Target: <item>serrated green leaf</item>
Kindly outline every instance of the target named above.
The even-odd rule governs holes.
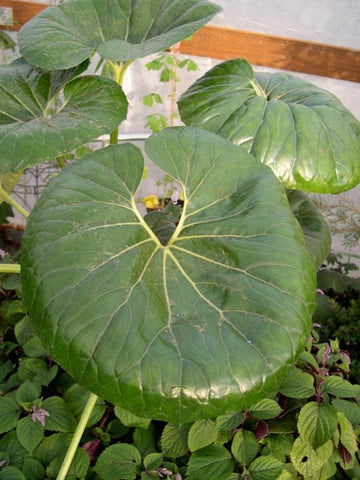
[[[349,453],[352,457],[358,450],[357,438],[355,434],[352,426],[350,422],[342,412],[338,412],[339,425],[340,435],[340,441],[343,446]]]
[[[143,102],[142,103],[147,106],[152,107],[154,103],[154,102],[160,104],[162,103],[162,99],[160,95],[155,93],[150,93],[143,98]]]
[[[338,376],[333,375],[325,378],[321,386],[321,392],[341,397],[348,398],[356,397],[360,390],[360,386],[351,384],[350,382]]]
[[[150,426],[146,429],[138,427],[134,429],[133,436],[134,445],[139,451],[142,457],[144,457],[148,454],[158,452],[157,443],[156,430],[151,423]]]
[[[327,480],[334,477],[334,476],[337,472],[338,471],[336,463],[330,459],[330,461],[326,462],[322,467],[320,471],[318,480]]]
[[[203,480],[206,478],[220,480],[227,480],[233,470],[234,464],[230,452],[225,447],[217,445],[210,445],[193,453],[190,458],[188,463],[187,476],[188,480]]]
[[[34,336],[34,337],[22,345],[23,350],[25,355],[29,357],[44,357],[47,353],[42,344],[41,343],[40,339],[36,336]],[[55,369],[52,371],[55,372]]]
[[[163,246],[146,224],[135,206],[137,191],[142,176],[144,161],[140,150],[129,144],[115,145],[95,152],[66,168],[51,182],[32,212],[23,241],[21,270],[24,295],[35,328],[51,357],[79,382],[98,395],[138,415],[178,423],[185,423],[200,418],[214,418],[225,411],[241,411],[259,399],[276,393],[281,380],[302,349],[310,333],[316,288],[314,266],[304,246],[303,234],[291,211],[283,189],[270,170],[237,147],[216,135],[200,130],[181,127],[167,129],[145,140],[147,153],[157,165],[181,184],[185,199],[181,219],[168,245]],[[99,281],[108,295],[100,296]],[[216,287],[208,278],[216,279]]]
[[[23,467],[22,468],[22,472],[25,476],[26,480],[44,480],[45,476],[45,471],[43,466],[40,461],[34,458],[26,458],[24,461]]]
[[[161,437],[161,449],[165,456],[171,458],[175,458],[180,457],[186,454],[189,450],[188,443],[188,435],[190,427],[191,426],[187,424],[183,425],[177,425],[169,423],[164,427]]]
[[[46,417],[45,426],[46,430],[62,432],[72,432],[76,429],[77,424],[76,420],[69,407],[63,399],[59,397],[53,396],[54,397],[49,397],[44,400],[42,406],[49,414],[49,417]]]
[[[275,418],[280,414],[282,410],[279,404],[275,400],[269,399],[263,399],[255,404],[250,406],[249,411],[252,416],[258,419],[262,420],[266,420],[270,419]]]
[[[178,104],[182,120],[187,125],[198,127],[217,133],[246,149],[262,162],[270,167],[287,188],[322,193],[336,193],[347,190],[358,184],[360,180],[360,124],[334,95],[304,80],[283,72],[277,73],[255,73],[249,63],[242,59],[233,59],[217,65],[195,82],[180,98]]]
[[[219,430],[218,428],[216,439],[214,443],[216,444],[223,445],[227,443],[232,439],[234,432],[233,430]]]
[[[147,470],[153,470],[157,468],[162,464],[164,455],[161,453],[153,453],[146,455],[146,456],[143,461],[144,467]]]
[[[38,373],[38,372],[46,370],[47,366],[45,361],[39,358],[24,358],[19,364],[18,372],[21,380],[24,382],[27,380],[33,383],[36,382],[32,382],[34,378]]]
[[[285,458],[290,455],[294,440],[293,435],[281,434],[279,435],[268,435],[266,438],[266,444],[270,451],[272,455],[282,461],[285,461]]]
[[[19,468],[21,471],[25,460],[25,459],[29,457],[28,451],[22,446],[18,440],[15,429],[0,438],[0,451],[6,452],[10,458],[9,463],[13,466]]]
[[[123,480],[133,480],[136,478],[141,462],[141,457],[139,451],[134,446],[127,444],[115,444],[105,449],[99,457],[94,468],[101,478],[105,480],[119,480],[120,477]]]
[[[18,315],[19,314],[25,314],[26,312],[26,308],[22,300],[11,300],[7,305],[6,312],[9,317]],[[6,190],[3,184],[0,185]],[[4,177],[0,176],[0,180]],[[0,198],[1,200],[1,195]]]
[[[39,445],[44,436],[44,428],[39,421],[34,421],[30,415],[28,415],[20,420],[17,424],[16,429],[17,438],[21,444],[29,453],[31,455],[36,447]]]
[[[306,478],[317,478],[320,470],[329,459],[331,457],[333,450],[333,442],[330,440],[315,450],[311,446],[308,442],[304,441],[300,436],[295,441],[291,453],[291,460],[298,472]]]
[[[143,418],[136,415],[130,412],[129,411],[118,406],[115,406],[114,414],[115,412],[115,414],[125,426],[130,427],[137,427],[141,428],[146,429],[148,428],[151,422],[151,419],[147,418]]]
[[[145,472],[141,472],[141,480],[158,480],[159,477],[157,473]]]
[[[230,430],[235,428],[239,426],[244,420],[245,416],[243,412],[234,412],[236,413],[231,413],[219,416],[216,419],[216,424],[218,429],[221,430]]]
[[[25,476],[23,474],[18,468],[11,466],[7,466],[1,470],[0,473],[0,480],[27,480]]]
[[[17,322],[14,329],[17,340],[22,347],[26,356],[31,357],[38,357],[46,355],[46,351],[42,345],[39,338],[37,336],[34,329],[28,316],[25,316],[21,321]]]
[[[247,430],[241,430],[236,433],[233,439],[231,446],[231,451],[234,457],[240,464],[245,465],[249,465],[253,460],[256,456],[259,449],[259,445],[254,434]]]
[[[278,480],[297,480],[298,478],[298,474],[294,466],[290,463],[286,463],[284,466],[282,471],[279,477],[278,476]]]
[[[21,412],[20,408],[14,397],[6,395],[4,396],[0,396],[0,434],[5,433],[15,428]]]
[[[18,372],[21,380],[25,381],[28,380],[35,384],[47,386],[55,377],[58,371],[58,366],[54,365],[49,368],[44,360],[37,358],[24,358],[19,365]]]
[[[217,431],[216,422],[210,419],[205,419],[201,420],[197,420],[191,427],[189,431],[188,438],[188,445],[191,452],[193,452],[209,445],[215,441],[217,436]]]
[[[360,465],[358,459],[357,460],[355,456],[354,459],[355,460],[352,466],[351,467],[346,469],[346,473],[349,477],[353,479],[357,479],[360,478]]]
[[[22,406],[25,404],[31,404],[40,398],[41,394],[41,386],[37,384],[33,383],[26,379],[20,386],[16,392],[16,401]]]
[[[319,365],[314,357],[311,353],[307,351],[302,351],[304,352],[301,352],[298,358],[298,363],[306,362],[304,363],[307,364],[311,366],[317,371],[319,370]]]
[[[302,399],[309,398],[315,394],[314,381],[313,376],[305,372],[302,372],[299,368],[295,368],[289,372],[282,383],[279,390],[280,393],[288,397]]]
[[[360,406],[356,403],[346,400],[336,398],[332,400],[333,407],[334,406],[338,412],[342,412],[346,417],[352,424],[354,428],[358,427],[360,423]]]
[[[114,419],[108,423],[106,430],[107,433],[109,433],[112,439],[117,439],[123,437],[130,430],[129,427],[124,426],[120,420],[116,419]]]
[[[298,431],[303,440],[307,442],[315,449],[326,443],[332,436],[337,427],[338,420],[335,408],[331,405],[323,403],[319,404],[316,402],[309,402],[301,408],[298,419]]]
[[[255,459],[251,464],[248,469],[250,473],[252,480],[276,480],[281,473],[283,468],[283,463],[276,458],[269,455],[267,456],[262,456]]]
[[[24,26],[19,33],[20,51],[30,63],[46,69],[65,69],[78,64],[96,51],[102,56],[113,61],[127,61],[161,51],[189,36],[208,21],[221,9],[216,5],[206,1],[190,0],[168,0],[160,2],[156,0],[142,0],[138,2],[123,2],[119,0],[96,0],[90,3],[85,0],[71,0],[71,1],[43,11]]]

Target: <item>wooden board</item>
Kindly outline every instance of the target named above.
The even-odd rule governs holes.
[[[360,50],[346,48],[258,33],[211,26],[205,26],[193,35],[191,41],[181,41],[180,51],[185,54],[208,57],[224,60],[234,58],[246,58],[252,65],[266,66],[274,68],[306,73],[352,81],[360,83]]]
[[[7,7],[12,8],[12,12],[13,24],[9,26],[0,26],[0,28],[13,31],[18,31],[26,22],[39,13],[47,7],[47,5],[43,3],[29,3],[25,1],[17,0],[0,0],[0,7]]]
[[[213,26],[205,26],[195,33],[190,41],[182,41],[180,47],[180,52],[189,55],[208,57],[223,60],[234,58],[244,58],[254,65],[265,66],[273,68],[306,73],[352,81],[360,83],[360,50],[340,47],[276,36],[272,35]],[[31,3],[19,0],[0,0],[0,7],[10,7],[13,11],[13,26],[0,26],[0,28],[18,31],[23,24],[48,6],[42,3]]]

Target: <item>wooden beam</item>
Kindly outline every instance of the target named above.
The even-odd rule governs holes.
[[[205,26],[193,35],[191,40],[181,42],[180,49],[181,53],[191,55],[209,57],[224,60],[235,58],[245,58],[253,65],[266,66],[277,69],[281,69],[312,74],[357,82],[360,82],[360,50],[352,49],[281,37],[272,35],[232,29],[214,26]]]
[[[49,5],[42,3],[37,3],[33,2],[29,3],[27,1],[15,0],[0,0],[0,7],[7,7],[12,9],[12,25],[6,26],[0,24],[0,28],[13,31],[18,31],[26,22],[46,8]]]
[[[329,77],[356,82],[360,82],[360,50],[334,46],[260,33],[238,30],[215,26],[205,26],[193,35],[191,40],[181,42],[180,52],[184,54],[225,60],[233,58],[245,58],[252,64],[262,66]],[[42,3],[29,3],[25,0],[0,0],[0,7],[7,7],[13,10],[13,26],[0,26],[0,28],[17,31],[29,20],[47,7],[49,5]]]

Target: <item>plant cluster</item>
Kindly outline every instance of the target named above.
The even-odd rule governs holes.
[[[342,236],[344,246],[348,248],[352,248],[360,242],[360,207],[344,196],[339,196],[336,201],[325,201],[320,197],[314,197],[314,202],[327,218],[331,228],[332,234]]]
[[[66,478],[85,480],[187,479],[198,480],[206,477],[226,480],[245,479],[261,480],[265,478],[271,480],[350,478],[359,478],[360,470],[357,441],[360,425],[360,386],[349,383],[349,356],[341,350],[336,342],[318,344],[318,333],[314,332],[294,367],[285,378],[276,396],[260,400],[243,411],[232,411],[214,418],[202,419],[180,425],[139,417],[120,407],[98,399],[90,416]],[[18,480],[49,480],[57,478],[68,446],[87,401],[88,393],[50,359],[37,337],[21,300],[21,287],[16,277],[9,276],[2,281],[4,289],[1,307],[0,410],[0,478]]]
[[[176,120],[179,116],[176,110],[177,92],[177,84],[180,80],[179,73],[179,69],[185,69],[189,72],[199,70],[196,62],[190,58],[179,59],[179,45],[171,46],[168,51],[159,53],[155,58],[146,64],[147,71],[159,71],[159,81],[162,83],[169,83],[169,91],[168,96],[170,100],[170,110],[167,116],[162,113],[153,113],[146,116],[146,122],[145,127],[149,127],[151,131],[156,133],[169,126],[174,126]],[[152,92],[144,96],[142,104],[152,108],[155,105],[163,104],[165,99],[158,93]]]
[[[49,478],[132,479],[164,478],[197,480],[276,479],[358,477],[357,438],[359,423],[358,387],[348,383],[348,359],[335,342],[329,345],[309,342],[316,297],[316,272],[328,254],[331,238],[325,219],[303,192],[337,193],[351,188],[360,182],[360,124],[335,96],[289,74],[256,74],[246,60],[236,59],[219,64],[194,83],[178,100],[179,112],[186,126],[166,128],[146,139],[144,147],[147,156],[181,192],[181,204],[177,198],[143,217],[136,205],[139,186],[144,177],[144,152],[131,143],[118,144],[119,125],[126,119],[128,102],[121,85],[128,68],[135,59],[159,52],[190,36],[220,9],[206,0],[70,0],[37,15],[18,34],[21,58],[0,68],[0,174],[7,175],[50,160],[58,162],[61,172],[50,181],[31,214],[20,208],[2,188],[1,195],[28,218],[20,253],[20,263],[1,262],[0,272],[21,274],[21,288],[4,301],[2,403],[4,465],[0,475],[29,480],[45,475]],[[104,134],[109,134],[110,146],[93,151],[67,165],[63,161],[77,149]],[[107,77],[85,73],[96,52]],[[36,473],[22,473],[26,459]]]
[[[341,347],[349,352],[352,361],[350,379],[356,383],[359,383],[360,377],[360,360],[358,347],[360,340],[359,322],[360,318],[360,279],[350,275],[359,268],[355,264],[344,259],[342,255],[336,254],[331,252],[318,273],[318,284],[319,290],[317,302],[317,309],[314,315],[314,321],[321,325],[319,332],[321,340],[325,341],[330,338],[337,338]]]

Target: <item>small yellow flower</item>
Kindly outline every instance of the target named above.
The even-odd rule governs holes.
[[[150,194],[152,195],[147,196],[142,199],[142,202],[145,207],[149,209],[158,209],[160,205],[160,203],[158,197],[154,194]]]

